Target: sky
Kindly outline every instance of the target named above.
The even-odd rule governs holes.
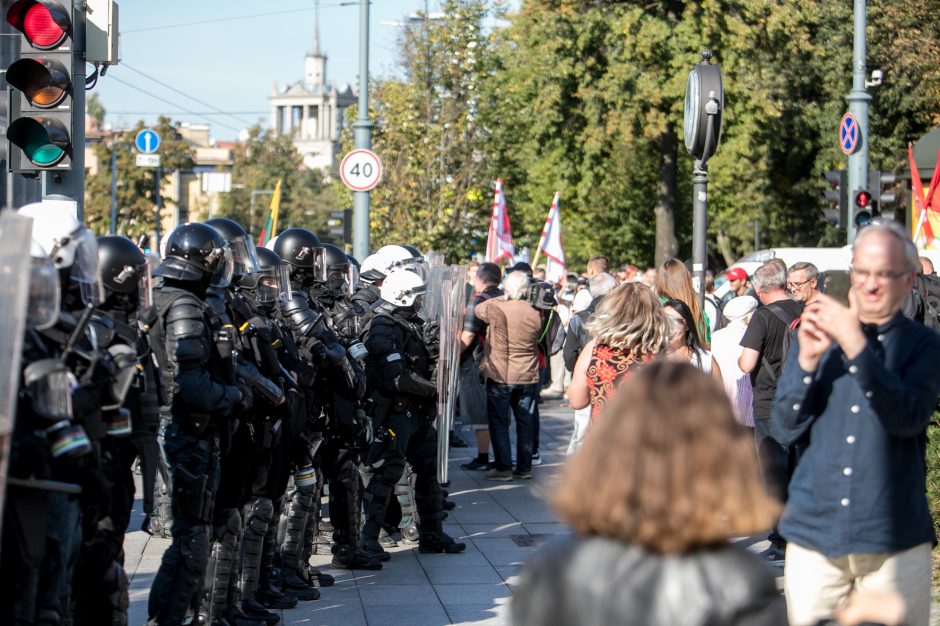
[[[327,55],[327,81],[357,85],[359,60],[359,0],[319,0],[319,11],[315,11],[315,0],[281,0],[273,3],[241,0],[120,0],[120,64],[110,68],[90,93],[97,93],[106,111],[105,123],[117,128],[133,126],[140,119],[152,124],[161,113],[175,120],[210,125],[213,139],[235,140],[241,130],[259,122],[266,127],[269,115],[267,99],[276,81],[279,89],[303,77],[304,57],[313,47],[315,15],[319,16],[320,50]],[[411,14],[428,6],[430,14],[441,9],[439,0],[372,0],[370,11],[370,75],[394,74],[402,22]]]

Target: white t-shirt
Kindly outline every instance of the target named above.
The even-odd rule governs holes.
[[[715,331],[712,336],[712,355],[721,370],[724,387],[733,407],[738,421],[743,424],[753,424],[753,406],[750,376],[738,368],[738,360],[743,350],[740,342],[748,326],[741,320],[732,320],[725,328]]]

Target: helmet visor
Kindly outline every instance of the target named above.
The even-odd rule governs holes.
[[[60,299],[59,276],[51,259],[44,257],[32,257],[32,263],[30,269],[29,298],[27,318],[27,326],[40,330],[52,327],[57,321],[60,308]]]
[[[260,267],[256,251],[253,244],[247,236],[243,236],[232,240],[229,243],[232,255],[234,267],[234,274],[239,276],[258,272]]]
[[[354,273],[354,266],[349,265],[341,266],[329,266],[327,273],[326,282],[329,292],[335,295],[353,295]]]
[[[313,249],[313,262],[312,266],[313,280],[318,283],[328,283],[328,269],[325,263],[325,249],[317,247]]]
[[[149,264],[141,266],[141,273],[138,282],[138,288],[139,306],[142,308],[150,308],[153,304],[153,280],[150,274]]]
[[[274,267],[265,269],[260,272],[260,276],[257,287],[257,298],[260,303],[271,303],[290,300],[291,296],[291,288],[288,267],[284,264]]]
[[[73,233],[70,241],[67,245],[74,246],[74,259],[71,269],[71,279],[78,283],[80,287],[82,300],[87,306],[97,306],[102,302],[103,298],[102,290],[98,278],[97,267],[98,251],[97,241],[94,235],[89,230],[82,228]]]
[[[232,251],[227,245],[222,251],[218,266],[213,276],[211,283],[215,287],[226,288],[230,286],[234,272],[234,263]]]

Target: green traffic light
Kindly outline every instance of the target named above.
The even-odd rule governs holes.
[[[60,121],[49,118],[21,118],[14,121],[8,129],[7,136],[14,145],[18,146],[29,161],[37,167],[51,167],[56,165],[65,158],[70,139],[64,125]]]

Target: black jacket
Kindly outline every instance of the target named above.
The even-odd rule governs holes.
[[[681,555],[657,555],[612,539],[572,535],[547,546],[535,554],[523,569],[511,603],[512,623],[516,626],[608,626],[613,624],[628,626],[784,626],[788,623],[785,602],[776,589],[774,576],[768,567],[742,549],[728,546]]]

